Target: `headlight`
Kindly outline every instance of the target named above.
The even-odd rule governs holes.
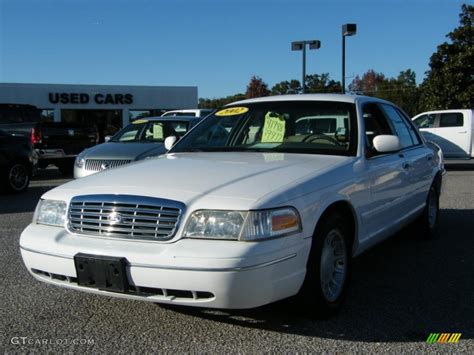
[[[85,159],[83,154],[82,153],[78,155],[75,160],[75,166],[79,168],[83,168],[85,163]]]
[[[251,241],[256,241],[283,236],[301,231],[301,224],[299,216],[296,210],[292,208],[280,208],[280,209],[253,211],[230,211],[208,210],[201,210],[193,212],[189,218],[184,231],[183,237],[192,238]]]
[[[63,201],[51,200],[40,200],[36,209],[34,219],[34,223],[41,224],[56,226],[65,226],[67,204]]]

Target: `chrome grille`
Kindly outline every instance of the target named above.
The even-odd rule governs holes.
[[[128,164],[132,161],[130,160],[121,160],[101,159],[87,159],[85,162],[85,170],[94,171],[101,171],[107,169],[115,168],[123,165]]]
[[[141,196],[123,195],[86,195],[74,197],[71,201],[68,214],[69,228],[73,233],[141,240],[150,240],[161,241],[171,239],[175,234],[179,225],[180,217],[185,209],[184,204],[176,201]]]

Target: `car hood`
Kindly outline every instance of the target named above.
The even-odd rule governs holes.
[[[262,153],[250,152],[240,153],[175,153],[130,164],[126,166],[103,172],[70,182],[46,193],[44,198],[58,199],[69,201],[74,195],[101,194],[123,194],[156,197],[180,201],[189,206],[195,204],[201,208],[226,208],[242,209],[255,208],[258,200],[273,194],[279,194],[288,200],[293,196],[284,195],[288,187],[346,163],[353,158],[348,157],[279,153]]]
[[[119,159],[134,160],[141,155],[149,153],[152,151],[157,150],[159,155],[165,152],[163,144],[159,143],[130,143],[109,142],[100,144],[88,149],[84,153],[84,159]]]

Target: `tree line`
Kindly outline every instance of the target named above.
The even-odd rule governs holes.
[[[416,85],[416,73],[410,69],[403,70],[395,77],[388,77],[381,73],[371,69],[361,75],[357,75],[348,86],[348,91],[352,93],[376,97],[390,101],[399,106],[412,116],[419,112],[438,109],[469,108],[474,108],[474,31],[473,27],[474,13],[474,6],[464,4],[461,9],[459,26],[447,35],[448,40],[437,47],[436,52],[432,54],[429,64],[430,69],[425,73],[425,78],[420,85]],[[301,81],[294,79],[281,81],[270,88],[264,80],[257,76],[252,76],[245,92],[221,98],[199,98],[199,108],[217,108],[228,103],[249,98],[268,96],[272,95],[299,94],[303,91]],[[331,79],[329,73],[306,75],[305,93],[340,93],[342,89],[341,82]]]

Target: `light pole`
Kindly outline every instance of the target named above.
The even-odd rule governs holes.
[[[356,30],[357,30],[356,24],[344,24],[342,27],[342,93],[345,94],[345,40],[346,36],[351,36],[356,34]]]
[[[304,95],[305,91],[305,87],[306,67],[306,45],[309,45],[309,49],[312,50],[320,49],[321,43],[319,40],[306,40],[304,41],[295,41],[291,43],[291,47],[292,51],[303,51],[302,68],[302,92]]]

